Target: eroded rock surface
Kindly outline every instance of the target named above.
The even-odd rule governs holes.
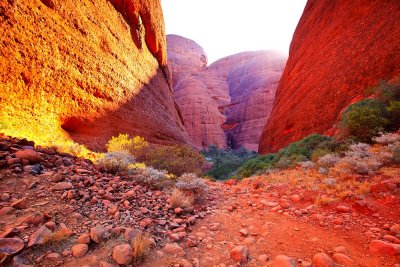
[[[340,114],[349,104],[362,98],[366,89],[377,84],[381,80],[390,80],[400,75],[400,49],[400,6],[398,0],[380,1],[368,1],[358,2],[341,0],[337,1],[323,1],[309,0],[302,15],[292,40],[288,61],[277,91],[276,99],[272,114],[263,132],[260,142],[259,153],[265,153],[275,151],[310,134],[317,133],[332,135],[335,131],[336,124]]]
[[[120,133],[143,136],[151,142],[167,144],[178,142],[186,142],[187,137],[173,97],[166,61],[166,41],[160,1],[123,0],[101,1],[54,0],[30,1],[15,0],[0,2],[1,17],[0,66],[2,70],[0,77],[1,121],[0,130],[7,134],[33,139],[40,143],[71,138],[92,148],[102,148],[109,138]]]

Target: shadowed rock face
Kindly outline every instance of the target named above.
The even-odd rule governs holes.
[[[143,136],[151,142],[166,144],[187,141],[187,136],[174,100],[167,69],[166,42],[160,0],[143,1],[139,0],[101,0],[97,1],[83,0],[37,0],[33,1],[11,0],[0,2],[1,39],[0,44],[0,94],[1,105],[0,114],[0,131],[10,135],[27,137],[40,143],[71,138],[92,148],[102,148],[109,138],[120,133]]]
[[[169,67],[172,71],[175,98],[181,110],[186,129],[194,144],[200,149],[214,144],[220,147],[232,147],[236,148],[242,146],[252,150],[257,150],[261,132],[267,120],[273,104],[276,88],[285,64],[285,57],[274,52],[261,51],[255,52],[246,52],[230,56],[219,60],[207,67],[207,57],[203,49],[193,41],[177,35],[168,35],[167,38]]]
[[[270,118],[263,132],[260,142],[259,153],[265,153],[277,150],[312,133],[331,134],[335,132],[337,121],[342,110],[351,103],[363,97],[364,90],[369,87],[374,86],[382,79],[389,80],[400,75],[400,6],[398,0],[378,1],[323,1],[309,0],[298,25],[291,44],[289,58],[278,88],[275,104]]]

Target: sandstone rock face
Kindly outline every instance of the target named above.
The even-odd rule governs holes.
[[[43,143],[52,140],[64,140],[71,138],[92,148],[101,148],[110,137],[122,133],[143,136],[151,142],[166,144],[187,141],[187,136],[174,101],[170,79],[167,68],[166,43],[160,0],[143,1],[139,0],[103,0],[97,1],[57,0],[25,1],[1,1],[0,8],[1,16],[0,69],[5,70],[0,73],[0,131],[10,135],[27,137]]]
[[[400,75],[400,54],[399,50],[400,42],[400,29],[399,24],[400,6],[397,0],[381,1],[323,1],[309,0],[297,27],[291,44],[288,62],[278,87],[275,103],[271,116],[263,132],[260,142],[259,153],[264,153],[275,151],[291,142],[298,140],[312,133],[331,134],[335,131],[337,121],[342,110],[351,103],[363,97],[364,90],[369,87],[374,86],[382,79],[389,80]]]
[[[257,150],[261,132],[267,120],[273,104],[276,88],[285,64],[285,57],[275,52],[260,51],[256,52],[244,52],[221,59],[207,67],[207,57],[203,49],[193,41],[177,35],[167,35],[169,67],[172,71],[175,98],[181,110],[186,129],[194,144],[199,148],[204,148],[210,145],[216,145],[223,148],[229,146],[235,148],[242,146],[252,150]]]

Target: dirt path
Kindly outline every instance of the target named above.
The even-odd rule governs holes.
[[[323,210],[308,203],[294,201],[288,196],[290,200],[287,209],[281,209],[279,205],[285,197],[266,190],[253,189],[250,185],[246,187],[242,182],[240,185],[231,186],[227,185],[218,185],[214,196],[216,200],[211,214],[194,226],[189,239],[198,240],[190,247],[187,242],[180,245],[184,248],[185,254],[180,256],[169,255],[161,251],[152,254],[146,261],[144,266],[190,266],[188,262],[195,266],[228,266],[237,264],[230,257],[230,251],[237,246],[246,246],[249,250],[249,257],[246,266],[272,266],[273,259],[278,255],[285,255],[295,258],[301,266],[311,266],[312,259],[315,254],[322,252],[331,256],[337,252],[348,256],[353,262],[353,266],[377,267],[382,266],[395,266],[400,263],[400,257],[386,255],[382,256],[373,254],[369,251],[369,244],[372,238],[368,236],[369,229],[374,228],[377,232],[385,223],[384,218],[377,218],[353,212],[347,212],[339,213],[334,210]],[[305,212],[300,216],[295,215],[297,210]],[[307,210],[303,208],[308,204]]]

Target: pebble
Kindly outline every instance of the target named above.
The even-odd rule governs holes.
[[[230,253],[230,258],[241,264],[247,263],[249,252],[248,248],[245,246],[237,246],[231,250]]]
[[[125,265],[129,265],[132,261],[133,255],[132,251],[132,247],[128,244],[122,244],[114,247],[112,255],[113,260],[118,264]]]

